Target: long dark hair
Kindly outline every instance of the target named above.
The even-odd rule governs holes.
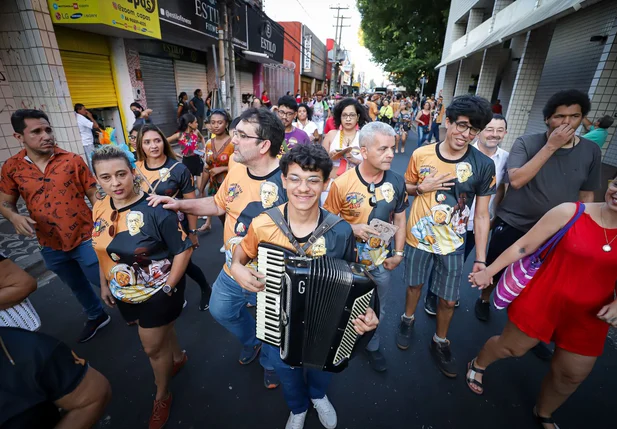
[[[187,114],[182,115],[179,120],[179,126],[178,131],[181,132],[186,132],[188,128],[190,123],[195,122],[196,118],[193,114],[189,113],[185,113]]]
[[[311,108],[309,107],[307,103],[302,103],[298,105],[298,110],[301,108],[305,108],[307,112],[307,118],[310,122],[312,120],[313,112]]]
[[[163,142],[163,150],[165,155],[169,158],[176,160],[178,159],[170,144],[167,139],[163,133],[156,125],[152,124],[144,124],[140,129],[137,137],[136,144],[136,151],[138,160],[145,161],[147,157],[146,156],[142,146],[144,134],[149,131],[153,131],[159,134]]]
[[[183,92],[180,93],[178,97],[178,101],[181,102],[182,102],[184,97],[187,96],[187,93],[183,91]]]

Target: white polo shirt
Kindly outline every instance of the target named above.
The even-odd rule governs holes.
[[[86,146],[94,144],[94,138],[92,132],[93,126],[93,122],[84,116],[76,112],[75,114],[76,116],[77,122],[83,145]]]
[[[499,147],[498,147],[496,152],[491,158],[495,164],[496,178],[496,187],[498,187],[503,181],[507,174],[507,160],[509,156],[509,152]],[[468,222],[467,229],[469,231],[473,231],[475,210],[475,199],[470,210],[471,211]],[[496,208],[493,204],[496,196],[492,194],[489,205],[489,211],[491,219],[494,219]],[[478,142],[477,141],[472,145],[478,150]]]

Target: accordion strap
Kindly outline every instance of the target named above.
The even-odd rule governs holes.
[[[324,210],[324,218],[303,246],[301,246],[296,238],[293,234],[288,223],[280,210],[276,206],[264,212],[271,218],[292,244],[300,256],[306,257],[306,252],[316,241],[337,224],[342,221],[342,218]]]

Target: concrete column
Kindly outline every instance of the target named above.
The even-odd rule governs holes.
[[[482,58],[483,52],[479,52],[471,56],[462,60],[458,75],[456,87],[454,95],[457,96],[470,93],[469,88],[473,83],[474,81],[473,75],[479,75],[482,62]],[[475,91],[471,92],[471,93],[475,93]]]
[[[0,62],[3,69],[0,77],[2,93],[0,104],[4,103],[0,120],[2,132],[0,134],[0,162],[4,162],[8,154],[13,155],[21,149],[12,139],[12,128],[6,123],[7,115],[21,108],[40,109],[47,113],[54,128],[57,144],[64,149],[75,153],[84,154],[65,74],[48,8],[46,1],[34,1],[2,0],[0,4]]]
[[[545,26],[527,33],[524,50],[520,60],[507,113],[508,132],[502,146],[505,150],[509,149],[516,138],[522,135],[525,131],[537,89],[541,78],[542,72],[552,37],[554,26]]]
[[[588,118],[593,121],[605,115],[611,115],[616,118],[617,112],[617,74],[617,66],[615,61],[617,58],[617,25],[613,25],[609,32],[608,38],[606,42],[595,72],[589,91],[589,95],[592,103],[592,109],[589,113]],[[609,144],[605,144],[603,148],[603,163],[617,167],[617,139],[616,124],[615,124],[608,128],[608,134],[607,142],[612,142]]]
[[[114,77],[114,81],[118,98],[119,112],[122,121],[124,132],[120,128],[116,127],[116,134],[120,142],[125,142],[125,134],[128,135],[135,121],[134,115],[130,108],[130,104],[135,101],[127,58],[127,53],[125,48],[124,39],[115,37],[109,37],[109,42],[111,53],[112,72]]]
[[[459,68],[460,63],[456,62],[445,67],[441,69],[444,70],[444,82],[443,86],[442,95],[444,98],[444,105],[448,106],[453,99]]]
[[[476,95],[483,97],[490,101],[495,87],[498,73],[502,64],[502,57],[503,57],[501,45],[498,45],[484,51],[476,92]]]
[[[480,25],[483,21],[484,13],[484,9],[474,8],[470,10],[467,25],[466,34],[467,34]]]

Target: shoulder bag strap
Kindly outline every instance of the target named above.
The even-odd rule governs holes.
[[[305,252],[321,237],[330,230],[336,225],[343,220],[343,219],[338,216],[324,210],[325,214],[324,220],[322,222],[313,233],[303,247],[303,249]]]
[[[305,250],[300,245],[290,229],[289,226],[280,210],[276,207],[266,210],[264,213],[268,215],[277,226],[281,230],[291,243],[299,254],[301,256],[305,257],[306,255]]]

